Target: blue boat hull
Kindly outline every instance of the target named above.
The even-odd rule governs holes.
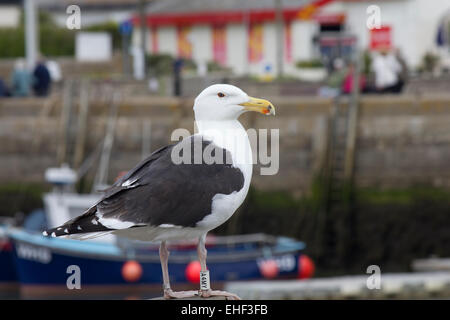
[[[31,295],[45,291],[63,293],[85,293],[89,291],[112,291],[116,288],[120,291],[136,292],[140,289],[153,291],[160,294],[162,286],[162,275],[158,252],[154,248],[141,252],[137,252],[133,259],[129,257],[115,245],[109,244],[92,243],[73,240],[47,238],[22,231],[15,231],[10,234],[13,241],[13,257],[18,278],[23,292],[27,292]],[[267,252],[268,248],[257,252],[253,248],[237,247],[231,253],[223,248],[208,248],[208,267],[210,274],[212,286],[219,287],[226,281],[258,279],[264,278],[261,269],[261,263],[269,259],[274,260],[278,266],[278,278],[294,277],[298,274],[299,268],[298,262],[303,244],[298,242],[292,246],[281,245],[273,249],[269,256],[258,252]],[[190,261],[196,260],[196,250],[176,250],[171,252],[171,256],[169,260],[169,271],[171,282],[177,290],[186,288],[197,289],[199,284],[189,283],[185,272]],[[123,275],[124,264],[129,260],[136,260],[142,268],[142,275],[135,282],[128,282]],[[68,270],[69,266],[78,266],[80,271],[81,290],[69,290],[66,284],[72,273]]]
[[[17,278],[16,269],[13,260],[13,248],[11,242],[4,242],[0,241],[0,264],[1,268],[0,277],[0,283],[4,284],[7,283],[17,283]]]
[[[1,237],[0,240],[0,298],[18,298],[18,277],[16,272],[16,268],[13,257],[14,255],[13,250],[13,246],[9,239]]]

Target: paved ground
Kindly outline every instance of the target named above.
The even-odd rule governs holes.
[[[450,272],[419,272],[415,273],[382,274],[381,279],[381,285],[380,289],[374,289],[370,290],[367,285],[370,274],[362,276],[351,276],[327,278],[304,280],[262,281],[240,282],[230,282],[225,286],[225,290],[235,293],[243,299],[428,299],[432,298],[441,299],[450,297]]]

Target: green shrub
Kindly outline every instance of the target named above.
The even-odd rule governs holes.
[[[45,56],[73,56],[75,51],[75,30],[71,30],[60,28],[56,28],[51,25],[42,25],[40,29],[40,49],[41,53]]]
[[[48,186],[44,186],[43,184],[25,183],[10,183],[8,184],[0,184],[0,202],[3,206],[0,206],[0,216],[12,216],[18,212],[22,212],[26,214],[30,213],[32,210],[43,207],[42,195],[48,190]]]
[[[320,68],[324,67],[324,65],[321,60],[317,59],[314,59],[310,60],[304,60],[296,62],[296,67],[299,68]]]
[[[365,50],[362,55],[362,70],[363,74],[368,75],[371,73],[372,59],[370,52],[367,50]]]
[[[42,54],[46,56],[73,56],[75,51],[75,37],[77,30],[71,30],[57,26],[50,15],[45,12],[39,12],[38,21],[39,19],[39,47]],[[25,56],[25,38],[23,13],[18,28],[0,28],[0,58],[8,58],[21,57]],[[106,22],[104,23],[84,28],[83,31],[105,31],[112,35],[113,49],[121,48],[121,36],[116,22]]]
[[[150,72],[157,76],[166,75],[172,74],[173,70],[173,66],[175,59],[171,55],[167,54],[152,54],[147,56],[147,65]],[[191,59],[183,59],[183,69],[189,71],[196,70],[197,67],[195,62]]]
[[[197,65],[196,65],[195,61],[194,61],[191,59],[184,59],[184,63],[183,68],[188,71],[193,71],[197,69]]]
[[[42,54],[46,56],[68,56],[74,54],[74,41],[75,31],[70,30],[58,27],[54,22],[49,14],[44,12],[39,12],[38,18],[39,24],[39,48]],[[23,13],[18,28],[0,28],[0,58],[6,58],[21,57],[25,56],[25,37]]]
[[[420,69],[420,71],[431,72],[433,72],[439,63],[440,58],[439,57],[439,56],[429,52],[428,52],[423,56],[422,63]]]
[[[251,188],[244,203],[228,222],[213,231],[217,234],[225,235],[253,233],[257,232],[288,236],[304,241],[307,245],[306,252],[316,263],[317,275],[322,276],[354,273],[358,274],[365,273],[367,265],[378,264],[384,272],[410,271],[411,262],[415,259],[428,257],[433,254],[442,257],[450,257],[450,234],[447,229],[450,224],[450,194],[448,190],[428,187],[414,187],[403,189],[382,190],[375,188],[362,188],[355,190],[352,203],[348,205],[335,205],[327,210],[323,203],[325,199],[323,193],[326,187],[317,180],[310,195],[296,199],[287,192],[262,191]]]
[[[25,53],[24,30],[22,26],[18,28],[0,28],[0,58],[4,58],[23,57]]]
[[[218,72],[223,71],[221,72],[226,72],[230,71],[230,68],[224,66],[214,61],[209,61],[207,64],[208,73],[209,72]]]
[[[149,68],[149,71],[158,76],[170,74],[172,73],[174,58],[171,56],[167,54],[153,54],[148,56],[147,57],[147,64]]]

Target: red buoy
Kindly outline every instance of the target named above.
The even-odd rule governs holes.
[[[124,263],[121,270],[122,276],[127,282],[136,282],[141,278],[143,271],[142,267],[139,262],[132,260]]]
[[[278,265],[277,264],[275,260],[269,259],[271,260],[268,260],[261,262],[259,268],[261,273],[264,277],[265,278],[270,279],[274,278],[278,275],[279,271]]]
[[[200,277],[201,265],[199,261],[191,261],[187,266],[185,270],[185,275],[188,281],[192,283],[197,284],[200,282]]]
[[[301,279],[307,279],[312,277],[314,273],[315,269],[315,266],[312,260],[306,255],[301,255],[298,262],[299,264],[299,272],[298,277]]]

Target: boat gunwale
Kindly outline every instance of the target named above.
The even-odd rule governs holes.
[[[46,238],[39,234],[27,234],[26,231],[13,228],[8,233],[9,237],[13,240],[14,246],[18,243],[25,243],[32,246],[46,248],[57,254],[68,255],[75,257],[100,259],[114,261],[118,261],[126,259],[135,260],[145,263],[155,262],[160,263],[159,255],[156,250],[154,255],[150,253],[146,254],[135,253],[132,249],[128,252],[122,248],[114,244],[106,243],[85,242],[77,240],[68,239]],[[303,250],[305,246],[303,242],[287,238],[282,237],[273,247],[266,246],[248,251],[247,250],[232,252],[210,252],[208,255],[208,262],[217,263],[223,263],[261,259],[266,259],[291,254],[296,254]],[[180,253],[172,254],[170,257],[170,263],[187,263],[190,261],[197,260],[197,255],[195,250],[191,251],[186,251],[186,254]]]

